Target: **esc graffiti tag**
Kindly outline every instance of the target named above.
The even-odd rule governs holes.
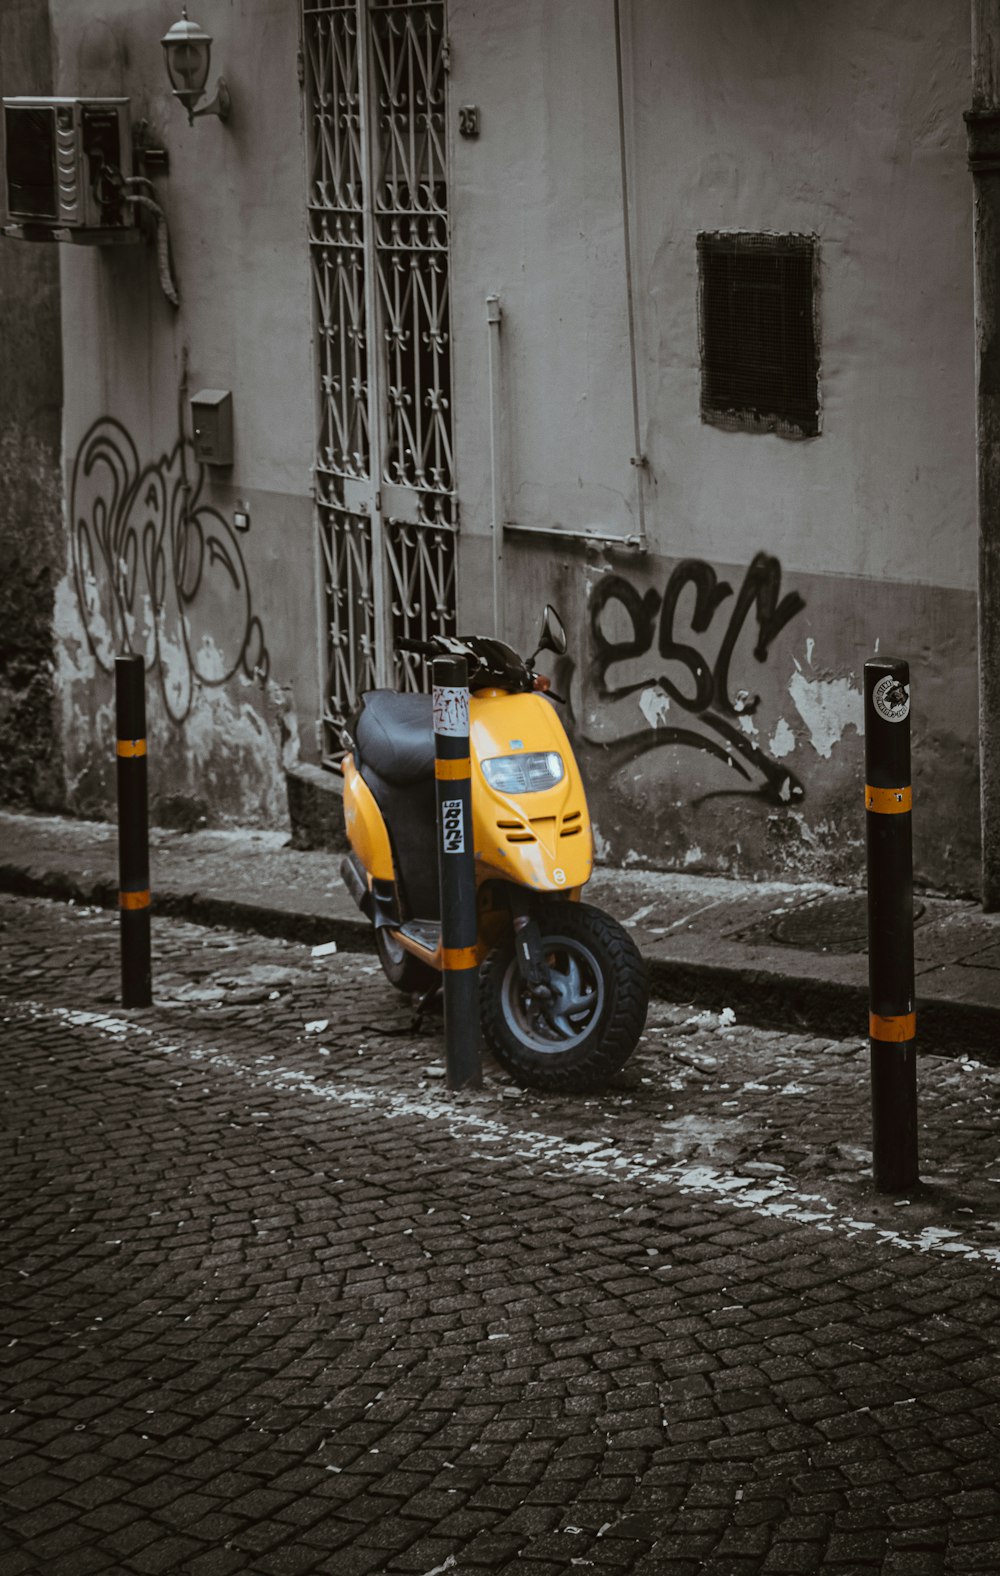
[[[195,481],[187,481],[193,446],[183,437],[159,460],[141,466],[135,443],[123,425],[111,417],[100,417],[86,433],[75,456],[70,493],[71,541],[75,587],[91,652],[103,672],[113,672],[115,655],[145,645],[148,665],[158,678],[167,715],[179,725],[189,717],[196,688],[224,686],[238,671],[263,683],[268,678],[269,660],[260,619],[254,614],[246,566],[234,535],[221,515],[201,501],[203,468],[193,464]]]
[[[781,597],[781,568],[777,559],[760,551],[750,563],[729,614],[714,663],[692,642],[678,639],[675,625],[678,603],[687,586],[694,588],[695,602],[690,627],[693,634],[706,634],[722,604],[733,596],[733,589],[704,559],[685,559],[674,566],[662,595],[653,588],[642,593],[622,575],[613,575],[597,583],[589,608],[591,655],[588,669],[589,691],[603,701],[616,701],[656,685],[684,711],[697,718],[700,726],[660,726],[639,731],[608,744],[587,739],[615,769],[647,752],[671,744],[702,750],[728,765],[751,787],[717,791],[756,795],[775,805],[797,804],[805,798],[803,784],[786,766],[772,760],[740,725],[740,719],[754,716],[760,696],[741,694],[734,700],[731,694],[730,666],[737,643],[752,612],[756,620],[755,659],[763,664],[777,635],[806,605],[795,590]],[[616,664],[646,657],[654,648],[664,666],[636,682],[609,685],[608,673]],[[631,635],[614,641],[605,634],[603,618],[614,603],[630,624]]]

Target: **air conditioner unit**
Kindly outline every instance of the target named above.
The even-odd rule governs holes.
[[[124,181],[132,176],[132,146],[128,98],[10,97],[3,99],[5,130],[5,186],[9,233],[27,238],[76,240],[114,238],[114,233],[134,229],[134,204],[126,201]]]

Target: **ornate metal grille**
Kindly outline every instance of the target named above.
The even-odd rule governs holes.
[[[377,98],[378,162],[375,183],[375,244],[388,364],[388,425],[385,450],[385,479],[446,497],[452,486],[448,312],[448,223],[445,154],[445,79],[443,5],[425,0],[372,0],[374,90]]]
[[[374,629],[375,609],[372,568],[372,534],[368,518],[345,510],[330,496],[323,498],[317,495],[326,600],[326,692],[323,722],[332,731],[358,706],[361,694],[377,682]],[[339,735],[334,740],[324,739],[324,754],[338,749]]]
[[[423,639],[431,631],[450,635],[456,633],[455,532],[450,527],[432,528],[392,520],[388,524],[387,542],[392,580],[392,634],[394,642],[400,635],[417,635]],[[397,680],[404,689],[426,688],[426,665],[421,658],[401,653],[397,655]]]
[[[364,193],[357,22],[353,0],[348,4],[306,8],[306,42],[314,87],[311,120],[309,223],[316,311],[316,337],[322,398],[316,466],[331,477],[369,475],[363,202]]]
[[[303,0],[303,28],[309,131],[309,230],[316,338],[318,423],[315,472],[326,603],[325,754],[338,753],[337,725],[356,705],[364,687],[392,681],[419,688],[423,665],[392,655],[397,637],[455,630],[455,539],[457,523],[452,435],[445,98],[447,58],[443,0]]]

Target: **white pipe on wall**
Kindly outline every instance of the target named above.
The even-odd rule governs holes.
[[[614,22],[621,194],[622,202],[623,243],[630,358],[634,450],[631,463],[636,470],[639,546],[644,550],[648,547],[645,519],[645,474],[648,462],[643,451],[639,402],[638,369],[634,305],[630,207],[626,143],[622,35],[620,0],[614,0]]]
[[[502,472],[503,468],[502,443],[502,403],[501,332],[502,314],[499,298],[495,293],[486,296],[486,318],[488,330],[491,513],[493,617],[494,636],[504,639],[505,625],[503,574],[503,534],[505,522],[505,510]]]

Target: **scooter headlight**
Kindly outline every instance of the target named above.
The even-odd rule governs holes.
[[[559,783],[565,775],[563,760],[558,752],[550,751],[489,758],[482,761],[481,766],[484,776],[491,787],[501,792],[514,795],[545,790]]]

